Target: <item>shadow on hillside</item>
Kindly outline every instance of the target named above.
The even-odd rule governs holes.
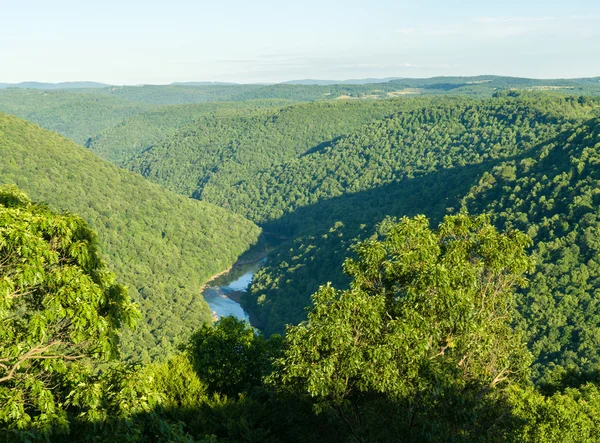
[[[276,220],[263,224],[263,231],[279,233],[290,238],[273,251],[263,271],[256,276],[250,290],[241,297],[242,306],[258,318],[264,327],[263,332],[268,336],[274,333],[283,333],[287,324],[296,324],[306,319],[306,306],[310,305],[310,295],[316,292],[321,285],[331,282],[338,289],[345,289],[350,282],[341,270],[346,257],[353,255],[348,248],[359,239],[365,239],[374,233],[377,225],[387,217],[415,216],[422,213],[429,217],[432,225],[436,225],[450,210],[456,211],[460,209],[460,199],[478,182],[481,175],[502,161],[496,160],[476,165],[448,169],[357,193],[350,193],[301,208]],[[268,303],[258,303],[264,293]]]
[[[418,177],[406,179],[369,190],[346,194],[318,202],[308,206],[298,208],[276,220],[269,221],[263,224],[264,231],[275,232],[291,237],[300,234],[328,230],[336,221],[341,221],[346,226],[359,227],[362,223],[372,227],[387,216],[397,217],[425,214],[436,224],[448,212],[447,207],[457,211],[460,206],[460,200],[478,181],[481,175],[507,159],[491,161],[475,165],[445,169]]]
[[[338,141],[344,137],[345,136],[339,136],[329,140],[325,141],[309,149],[300,155],[298,156],[301,158],[306,156],[312,154],[319,152],[333,145]]]
[[[487,160],[481,163],[442,169],[411,178],[406,178],[394,183],[386,184],[368,190],[345,194],[295,209],[277,219],[271,220],[262,224],[264,230],[290,237],[300,234],[328,229],[336,222],[358,226],[362,223],[372,227],[387,216],[396,217],[424,214],[429,217],[433,225],[437,224],[445,214],[459,210],[461,205],[461,199],[478,183],[484,172],[491,172],[495,166],[511,161],[518,162],[526,158],[535,156],[542,148],[553,145],[560,147],[574,131],[567,130],[554,137],[514,156]],[[333,141],[324,143],[324,145],[331,145]],[[564,157],[565,153],[556,153]],[[587,124],[596,120],[592,118]],[[551,153],[557,150],[552,148]]]
[[[346,257],[352,256],[351,245],[372,235],[375,231],[375,227],[387,217],[396,218],[423,214],[429,218],[432,226],[436,226],[448,213],[455,213],[461,209],[463,200],[473,188],[478,186],[485,172],[491,173],[495,167],[510,161],[517,163],[528,157],[535,157],[542,147],[552,144],[559,146],[569,131],[514,156],[489,160],[476,164],[447,168],[364,191],[342,195],[299,208],[275,220],[268,221],[262,225],[264,231],[278,233],[289,238],[270,254],[270,258],[262,274],[258,275],[250,291],[241,297],[242,306],[260,318],[266,335],[284,332],[286,323],[296,324],[306,318],[306,308],[310,303],[310,295],[316,292],[320,285],[330,282],[338,289],[345,289],[349,282],[341,270]],[[485,191],[485,201],[496,200],[502,196],[503,186],[495,186]],[[504,171],[499,171],[493,173],[501,176]]]

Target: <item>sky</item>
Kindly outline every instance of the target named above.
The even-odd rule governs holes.
[[[184,81],[275,82],[306,78],[339,80],[372,77],[419,77],[490,74],[542,78],[587,77],[600,76],[600,0],[499,0],[493,1],[405,0],[304,0],[295,2],[267,0],[172,0],[166,1],[144,0],[30,0],[26,1],[0,0],[0,84],[27,81],[61,82],[86,80],[114,84],[161,84]]]

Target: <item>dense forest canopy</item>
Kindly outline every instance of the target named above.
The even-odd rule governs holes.
[[[600,332],[600,245],[600,107],[598,79],[539,80],[484,76],[401,79],[369,84],[182,85],[56,90],[0,90],[0,108],[68,136],[72,141],[16,117],[0,113],[0,184],[16,185],[32,198],[12,186],[0,189],[0,432],[6,440],[99,441],[305,441],[597,441],[600,437]],[[226,269],[258,242],[270,257],[240,299],[263,331],[232,317],[215,323],[199,290],[210,277]]]
[[[287,336],[266,338],[244,322],[231,317],[197,330],[183,349],[164,362],[144,366],[124,364],[117,360],[116,331],[137,316],[123,289],[98,256],[94,233],[76,216],[54,213],[44,206],[33,204],[17,189],[1,189],[0,194],[0,229],[3,284],[11,290],[2,293],[0,366],[0,434],[6,441],[145,441],[224,442],[247,441],[334,442],[441,441],[593,441],[599,437],[600,392],[595,381],[573,379],[554,385],[552,393],[544,395],[528,384],[530,356],[520,331],[511,327],[517,288],[526,286],[533,261],[525,249],[532,241],[520,231],[501,232],[491,225],[488,216],[450,215],[434,230],[424,216],[381,225],[381,236],[356,245],[357,258],[345,260],[344,269],[353,283],[343,292],[327,285],[314,294],[308,321],[288,330]]]
[[[171,137],[177,129],[199,119],[207,114],[214,115],[225,113],[230,109],[244,108],[250,110],[263,107],[278,106],[285,105],[287,101],[275,99],[276,100],[259,100],[240,102],[224,102],[161,106],[126,118],[116,125],[107,128],[87,140],[85,146],[103,158],[116,164],[120,164],[140,153],[159,143],[162,139]]]
[[[125,163],[130,170],[140,173],[151,180],[182,194],[207,199],[205,193],[218,192],[228,193],[232,185],[245,179],[249,179],[258,172],[303,154],[310,150],[323,148],[334,139],[371,121],[385,117],[399,107],[414,107],[415,103],[395,100],[364,102],[323,102],[262,109],[250,112],[245,109],[228,109],[206,116],[182,127],[171,136],[163,140]]]
[[[501,164],[481,178],[479,182],[465,197],[464,205],[472,211],[491,213],[497,226],[526,231],[535,242],[534,251],[538,264],[530,289],[523,293],[520,326],[527,331],[532,351],[537,359],[536,369],[544,382],[551,383],[552,372],[560,372],[566,369],[592,371],[600,368],[598,326],[600,322],[599,292],[600,284],[600,263],[598,263],[600,223],[600,168],[600,119],[595,118],[562,133],[535,152]]]
[[[373,189],[409,178],[418,177],[438,170],[475,164],[510,156],[529,149],[554,134],[571,120],[593,115],[594,102],[582,104],[575,99],[530,96],[522,96],[517,99],[513,97],[498,97],[486,100],[452,99],[435,100],[423,103],[419,100],[391,102],[392,115],[353,131],[324,147],[258,173],[244,181],[238,180],[231,190],[216,186],[203,194],[204,199],[228,207],[259,222],[277,219],[295,209],[345,194]]]
[[[0,114],[0,151],[2,155],[0,166],[0,183],[16,184],[34,198],[48,203],[54,208],[78,213],[98,232],[102,251],[123,283],[129,286],[132,297],[140,306],[144,319],[134,336],[129,331],[124,338],[124,353],[135,358],[148,358],[166,354],[177,341],[185,337],[202,322],[211,320],[210,310],[199,293],[202,286],[211,276],[230,266],[258,237],[259,229],[252,223],[228,211],[210,204],[181,197],[146,181],[141,177],[118,168],[64,138],[18,118]]]
[[[111,126],[118,124],[122,119],[148,109],[148,105],[118,98],[89,93],[58,90],[32,90],[8,89],[0,91],[0,112],[9,113],[36,123],[45,128],[59,133],[71,139],[79,144],[83,144],[93,135]]]
[[[356,240],[370,235],[377,220],[384,215],[398,216],[423,212],[438,220],[447,211],[465,206],[475,213],[491,212],[493,221],[500,226],[517,227],[532,236],[537,243],[533,250],[538,262],[531,287],[523,291],[519,301],[522,318],[518,323],[526,333],[536,361],[536,377],[550,384],[555,374],[565,370],[595,370],[598,366],[596,350],[598,317],[596,312],[598,271],[594,241],[597,226],[595,193],[598,187],[594,159],[599,146],[598,119],[576,119],[555,124],[549,118],[540,133],[544,138],[534,138],[533,126],[526,123],[522,133],[518,125],[511,125],[517,138],[533,144],[515,145],[504,159],[490,159],[477,164],[445,168],[381,187],[323,200],[264,226],[266,230],[282,229],[292,238],[277,249],[267,266],[258,273],[245,300],[248,306],[263,316],[268,332],[281,331],[284,323],[296,323],[304,318],[305,295],[327,281],[345,282],[343,276],[328,270],[341,264],[346,251]],[[488,138],[481,145],[494,146]],[[298,175],[299,180],[306,180],[306,175]],[[589,115],[584,106],[582,116]],[[432,146],[429,139],[423,146]],[[504,143],[505,150],[512,145]]]

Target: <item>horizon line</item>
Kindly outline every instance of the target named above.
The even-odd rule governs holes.
[[[385,76],[381,77],[373,76],[348,78],[344,79],[314,78],[309,77],[303,78],[292,78],[287,80],[277,81],[250,81],[246,82],[242,81],[206,80],[188,80],[172,81],[168,83],[149,82],[133,83],[107,83],[103,81],[93,80],[74,80],[56,81],[26,80],[15,82],[8,82],[0,81],[0,85],[11,86],[16,86],[29,83],[38,84],[57,85],[79,83],[85,83],[102,85],[107,87],[111,86],[124,87],[159,86],[168,86],[192,84],[195,83],[210,86],[211,84],[223,86],[248,85],[271,85],[284,84],[292,82],[332,82],[331,85],[354,81],[377,80],[381,80],[381,82],[387,82],[395,80],[416,80],[421,79],[426,80],[440,78],[464,78],[485,77],[510,78],[536,80],[572,80],[593,79],[600,78],[600,72],[598,75],[575,77],[531,77],[510,75],[492,74],[456,75],[420,76]]]

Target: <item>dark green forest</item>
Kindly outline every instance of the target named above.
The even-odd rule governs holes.
[[[515,120],[504,120],[505,129],[478,134],[476,128],[458,129],[458,134],[479,137],[481,147],[505,149],[487,153],[469,149],[470,160],[455,156],[456,165],[439,163],[433,155],[419,175],[410,164],[395,168],[393,181],[362,191],[345,191],[339,181],[325,190],[333,189],[330,197],[263,225],[265,230],[281,232],[292,238],[279,247],[267,266],[258,273],[244,301],[261,317],[267,333],[282,332],[286,322],[297,323],[305,317],[303,297],[328,281],[343,285],[348,282],[339,271],[335,277],[330,269],[341,265],[351,245],[358,239],[370,236],[381,218],[424,213],[436,220],[463,207],[474,213],[491,213],[493,222],[500,226],[520,229],[532,236],[536,243],[533,253],[539,261],[532,287],[524,292],[520,311],[525,318],[519,323],[528,335],[539,372],[537,376],[547,379],[555,369],[559,372],[566,369],[589,370],[597,367],[595,328],[598,323],[595,305],[598,272],[594,261],[596,253],[591,246],[597,226],[594,193],[597,186],[594,167],[582,168],[592,160],[598,147],[597,119],[588,119],[591,108],[582,100],[574,100],[577,118],[555,120],[530,113],[529,107],[524,115],[506,113],[503,117],[512,116]],[[283,177],[291,183],[296,176],[300,185],[306,183],[307,173],[292,174],[289,170],[281,174],[264,174],[270,177]],[[394,168],[391,158],[386,165],[379,157],[374,171],[385,175],[387,167]],[[343,166],[353,162],[349,154],[342,162],[330,162],[344,173]],[[426,138],[421,145],[425,149],[436,146],[434,138]],[[360,178],[368,177],[369,168],[362,163]],[[371,152],[384,153],[386,146],[376,145]],[[439,145],[452,147],[455,141],[447,138]],[[416,151],[415,158],[422,161],[426,154]],[[306,185],[315,195],[320,187]],[[305,169],[322,174],[314,165]],[[434,148],[443,160],[444,149]],[[420,129],[428,133],[431,127],[426,124]],[[581,134],[576,145],[571,141],[577,134]],[[358,158],[364,159],[368,154],[361,150]],[[540,165],[540,159],[546,156],[551,159]],[[493,126],[489,120],[484,126],[490,130]],[[475,147],[470,139],[462,144]],[[336,179],[333,171],[326,180]],[[496,113],[493,121],[502,122]]]
[[[100,258],[96,236],[78,216],[57,213],[32,202],[14,187],[0,190],[0,241],[2,256],[0,399],[0,435],[7,441],[324,441],[558,441],[593,441],[598,439],[600,396],[594,375],[563,377],[544,392],[534,388],[529,380],[532,357],[520,330],[512,326],[518,289],[526,286],[535,261],[526,251],[533,241],[519,230],[497,231],[487,216],[449,215],[433,230],[424,215],[381,226],[380,235],[355,245],[356,258],[345,260],[344,270],[352,282],[346,291],[323,285],[313,296],[307,323],[289,327],[284,338],[274,335],[267,339],[245,322],[227,316],[214,326],[203,324],[169,360],[144,366],[119,361],[118,332],[121,327],[134,327],[139,316],[126,291]]]
[[[0,145],[0,251],[0,438],[7,441],[383,442],[396,441],[592,442],[600,440],[600,104],[598,79],[537,80],[492,76],[407,79],[357,85],[184,85],[55,90],[4,89],[0,96]],[[215,275],[266,250],[268,258],[240,299],[256,327],[230,316],[215,322],[200,290]]]

